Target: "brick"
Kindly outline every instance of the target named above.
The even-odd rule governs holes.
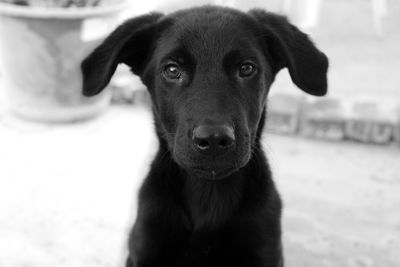
[[[293,134],[298,131],[299,119],[300,112],[301,108],[304,98],[299,97],[287,94],[276,94],[270,96],[268,100],[268,106],[267,119],[266,130],[270,132],[276,133],[287,134]]]
[[[388,143],[391,141],[394,129],[394,125],[388,122],[374,122],[372,126],[371,133],[371,141],[374,143],[379,144],[383,144]]]
[[[400,104],[396,109],[395,111],[396,113],[395,123],[393,129],[393,138],[395,142],[399,145],[400,145]]]
[[[346,137],[352,140],[369,143],[383,144],[388,143],[391,141],[393,133],[393,124],[388,118],[382,111],[380,107],[376,103],[370,102],[360,102],[358,103],[354,103],[352,107],[350,118],[347,122],[345,129]]]
[[[351,119],[346,122],[345,133],[346,133],[346,137],[352,140],[363,142],[368,142],[371,140],[371,136],[372,122],[364,119]]]
[[[343,107],[338,99],[328,98],[323,98],[325,99],[320,99],[306,105],[305,106],[302,112],[301,122],[300,127],[300,133],[305,136],[332,140],[342,140],[344,137],[345,115],[345,111]]]
[[[394,140],[399,146],[400,144],[400,122],[396,124],[394,128],[393,133]]]

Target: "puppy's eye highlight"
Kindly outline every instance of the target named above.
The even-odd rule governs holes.
[[[182,75],[182,73],[178,65],[173,63],[166,65],[164,69],[163,70],[163,74],[165,78],[173,80],[175,79],[179,79]]]
[[[246,63],[241,64],[239,68],[239,76],[242,77],[248,77],[255,73],[256,69],[256,66],[253,64],[248,62],[244,62]]]

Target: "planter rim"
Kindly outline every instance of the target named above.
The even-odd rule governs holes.
[[[12,4],[0,3],[0,16],[27,17],[34,18],[49,19],[53,18],[66,19],[82,19],[94,16],[100,16],[112,13],[117,13],[129,7],[129,4],[127,0],[125,0],[120,3],[109,5],[94,7],[74,7],[70,8],[50,7],[26,6],[20,6]]]

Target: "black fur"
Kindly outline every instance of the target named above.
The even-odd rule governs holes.
[[[266,98],[276,74],[282,67],[287,67],[294,83],[304,91],[313,95],[325,95],[327,88],[326,74],[328,65],[327,57],[316,48],[308,38],[283,17],[259,10],[253,10],[247,13],[227,8],[207,6],[180,11],[166,16],[159,14],[146,15],[129,20],[114,31],[82,64],[83,78],[83,93],[87,96],[96,95],[106,86],[119,63],[125,63],[131,67],[133,73],[139,75],[151,94],[157,135],[159,140],[159,149],[139,194],[139,205],[137,219],[131,234],[129,244],[130,252],[125,266],[132,267],[226,266],[273,267],[283,266],[280,219],[281,215],[281,202],[271,177],[271,172],[260,143],[265,118]],[[221,155],[206,155],[194,147],[192,137],[194,127],[205,125],[228,125],[234,129],[235,141],[233,148]],[[254,68],[250,75],[244,76],[240,69],[249,62]],[[178,69],[179,76],[171,78],[169,70],[171,66]]]

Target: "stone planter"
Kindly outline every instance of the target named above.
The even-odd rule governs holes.
[[[26,119],[47,122],[68,122],[87,119],[101,113],[109,104],[111,93],[107,90],[95,98],[84,98],[81,93],[81,81],[80,64],[82,60],[118,23],[120,11],[126,6],[122,4],[89,8],[53,8],[16,6],[9,4],[0,4],[0,65],[1,79],[0,92],[3,96],[3,101],[7,111]]]

